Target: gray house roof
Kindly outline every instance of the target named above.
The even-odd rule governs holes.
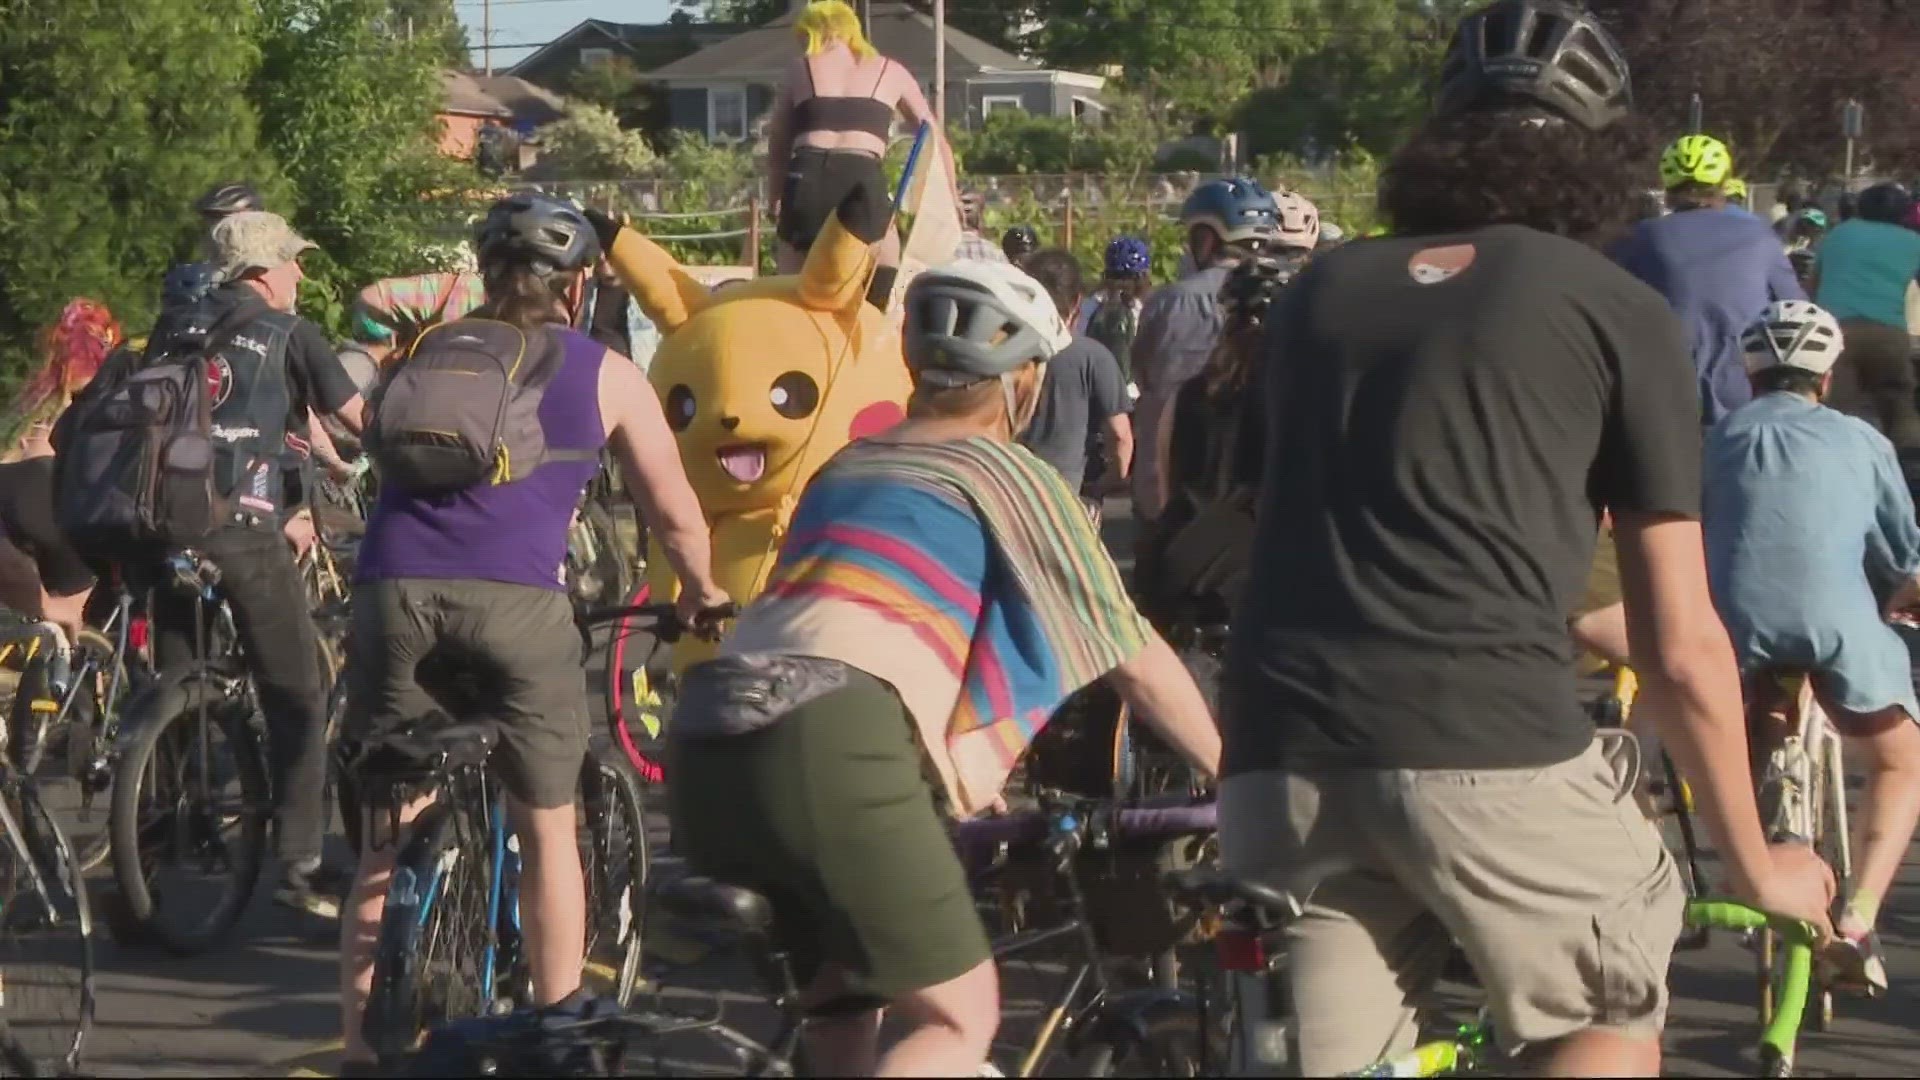
[[[451,70],[443,70],[441,74],[445,91],[443,111],[450,114],[484,117],[509,117],[513,114],[506,106],[486,93],[474,76]]]
[[[746,31],[648,73],[650,80],[665,82],[692,82],[743,79],[776,82],[783,78],[790,63],[802,52],[792,26],[796,16],[791,12],[759,28]],[[902,2],[874,2],[870,11],[870,39],[878,50],[920,76],[930,78],[935,66],[933,18]],[[960,30],[948,27],[945,38],[948,79],[958,81],[981,72],[1039,72],[1045,69]]]
[[[524,79],[508,75],[472,76],[473,82],[488,96],[509,110],[517,126],[536,127],[560,118],[567,110],[566,102],[561,96]]]
[[[650,24],[624,23],[589,18],[578,24],[507,69],[505,74],[517,76],[537,72],[548,57],[561,49],[585,47],[608,47],[618,49],[633,59],[641,59],[647,49],[687,40],[708,44],[722,40],[749,28],[744,24],[700,22],[682,19]]]

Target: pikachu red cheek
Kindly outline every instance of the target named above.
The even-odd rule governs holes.
[[[870,404],[857,413],[850,424],[848,441],[856,440],[883,433],[906,419],[904,408],[895,401],[883,401]]]

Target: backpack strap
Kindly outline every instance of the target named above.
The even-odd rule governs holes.
[[[556,370],[566,362],[566,343],[554,325],[545,325],[527,336],[540,339],[537,347],[542,350],[543,359],[553,364]],[[545,456],[547,461],[589,461],[598,462],[604,449],[604,436],[603,447],[594,449],[561,449],[548,446]],[[596,414],[598,413],[596,384]]]

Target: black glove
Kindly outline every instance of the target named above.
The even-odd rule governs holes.
[[[620,230],[624,227],[623,222],[596,208],[587,208],[582,212],[594,229],[603,253],[610,253],[614,242]]]

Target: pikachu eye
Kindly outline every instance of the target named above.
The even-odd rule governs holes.
[[[675,384],[668,392],[665,404],[665,414],[671,428],[676,431],[684,431],[692,422],[696,414],[697,402],[690,388],[683,384]]]
[[[802,419],[812,414],[819,404],[819,388],[814,379],[802,372],[790,371],[775,379],[770,390],[769,399],[775,410],[783,417],[795,420]]]

